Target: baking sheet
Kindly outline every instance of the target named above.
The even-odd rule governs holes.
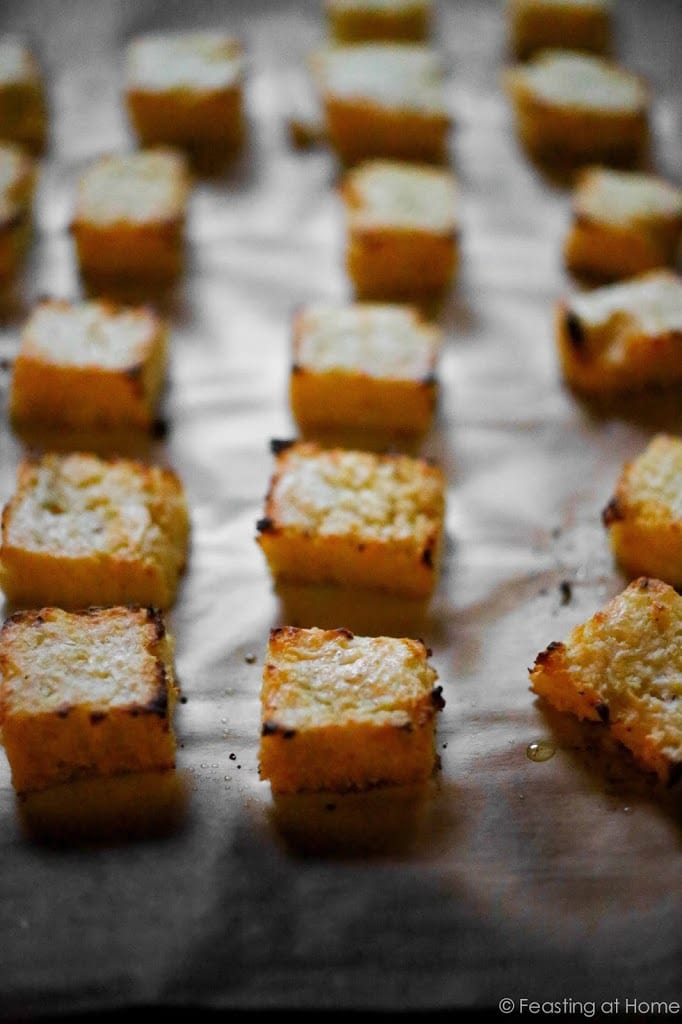
[[[462,192],[462,271],[441,319],[446,334],[439,419],[424,448],[448,473],[447,548],[443,577],[422,630],[448,701],[439,721],[440,774],[425,794],[376,794],[327,806],[310,798],[276,809],[257,769],[260,676],[269,628],[285,620],[254,537],[271,468],[268,439],[295,434],[286,401],[290,315],[299,302],[351,298],[343,266],[344,228],[334,160],[324,147],[296,151],[290,144],[286,118],[300,90],[301,62],[324,35],[319,3],[194,3],[4,0],[0,28],[30,33],[46,69],[52,114],[51,148],[42,168],[36,233],[26,273],[0,332],[0,356],[12,358],[22,320],[37,295],[81,295],[68,228],[76,176],[94,155],[132,147],[121,101],[121,51],[131,34],[156,28],[229,25],[247,41],[250,144],[243,160],[222,179],[198,184],[190,201],[188,274],[163,307],[173,326],[170,382],[165,401],[170,434],[148,454],[175,466],[188,488],[193,530],[189,570],[172,616],[179,677],[188,701],[178,709],[179,777],[189,785],[184,826],[154,839],[62,849],[28,841],[21,830],[6,764],[0,761],[0,1010],[4,1017],[118,1009],[135,1005],[235,1009],[299,1008],[450,1009],[496,1007],[501,999],[552,1001],[565,1010],[616,1002],[631,1015],[647,1001],[680,997],[680,798],[635,772],[626,754],[606,747],[593,729],[547,711],[528,691],[527,667],[550,640],[562,638],[626,584],[613,567],[599,515],[624,460],[639,451],[657,426],[680,430],[676,406],[594,415],[560,385],[552,337],[552,302],[573,287],[560,266],[560,244],[569,219],[568,193],[542,179],[518,151],[499,80],[505,58],[502,7],[492,0],[463,0],[439,6],[436,40],[449,60],[448,96],[456,122],[451,149]],[[678,56],[682,11],[676,0],[622,0],[617,10],[619,58],[653,82],[656,162],[661,172],[679,180],[682,105]],[[0,500],[9,497],[21,448],[7,425],[4,391],[0,432]],[[557,751],[543,764],[529,761],[526,747],[540,739]]]

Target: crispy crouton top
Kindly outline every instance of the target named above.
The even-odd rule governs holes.
[[[428,664],[426,648],[419,640],[378,637],[358,637],[346,630],[301,629],[286,627],[272,632],[268,649],[264,677],[264,721],[273,721],[279,729],[298,729],[307,725],[320,726],[370,720],[373,724],[404,725],[410,722],[418,725],[431,718],[440,702],[432,696],[438,673]]]
[[[650,735],[664,756],[675,762],[682,760],[682,599],[672,587],[657,580],[641,578],[632,583],[586,623],[575,628],[564,645],[559,645],[562,665],[578,689],[594,690],[608,707],[612,718],[625,723],[647,720]]]
[[[155,557],[168,546],[167,524],[174,512],[185,516],[185,502],[181,484],[173,472],[157,467],[148,467],[127,459],[104,460],[92,455],[75,453],[67,455],[48,454],[35,461],[25,461],[19,468],[17,492],[7,507],[4,517],[3,544],[68,557],[88,557],[96,553],[107,554],[123,559]]]
[[[220,89],[234,85],[239,80],[242,70],[242,47],[238,40],[224,33],[205,31],[204,32],[164,33],[145,35],[133,40],[128,47],[127,81],[129,87],[154,91],[163,91],[171,89],[196,88],[205,90]]]
[[[350,370],[376,377],[413,380],[422,379],[433,372],[439,341],[439,333],[421,321],[411,307],[368,303],[342,307],[320,304],[304,307],[297,319],[295,364],[316,372]]]
[[[60,365],[87,366],[121,369],[139,364],[147,357],[150,341],[160,328],[160,322],[154,314],[143,308],[129,309],[98,301],[73,303],[57,300],[49,300],[38,304],[25,326],[22,337],[21,355]]]
[[[636,172],[619,171],[608,168],[595,168],[584,171],[580,177],[575,196],[575,208],[578,215],[595,221],[616,224],[626,224],[655,217],[682,217],[682,189],[654,175]]]
[[[314,531],[318,536],[355,535],[359,540],[406,541],[422,546],[440,525],[444,508],[444,483],[442,471],[422,460],[402,455],[388,456],[338,449],[324,450],[312,443],[298,443],[279,454],[276,472],[268,503],[269,514],[279,528],[292,527]]]
[[[7,620],[0,635],[0,654],[2,715],[47,713],[78,706],[106,711],[116,707],[138,706],[160,714],[165,713],[166,681],[172,681],[172,669],[169,663],[170,648],[161,616],[151,610],[118,607],[71,613],[55,608],[19,613]]]
[[[188,186],[186,158],[178,152],[161,148],[119,155],[106,156],[95,162],[80,179],[75,221],[101,224],[135,221],[162,221],[183,216]]]
[[[443,92],[443,68],[438,54],[427,46],[411,44],[396,44],[379,42],[337,46],[319,51],[314,56],[314,66],[319,76],[324,93],[340,98],[364,100],[382,106],[441,114],[446,114]]]
[[[596,56],[569,51],[548,50],[541,53],[527,65],[514,69],[512,77],[522,88],[541,100],[560,106],[613,113],[639,111],[646,108],[648,101],[648,91],[641,79],[615,64]]]
[[[344,189],[349,205],[349,219],[353,227],[370,228],[384,225],[449,233],[456,229],[458,220],[457,207],[457,186],[455,176],[449,170],[418,164],[384,160],[370,160],[359,165],[347,174]]]
[[[682,330],[682,279],[671,271],[662,270],[650,272],[624,282],[600,288],[573,297],[570,302],[570,309],[580,320],[583,326],[597,328],[623,317],[635,321],[643,334],[653,335]]]

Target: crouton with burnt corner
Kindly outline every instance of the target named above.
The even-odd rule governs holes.
[[[426,460],[399,454],[386,455],[343,449],[324,449],[314,442],[292,442],[276,446],[274,469],[257,538],[276,583],[303,584],[331,584],[340,588],[359,588],[392,594],[400,597],[427,600],[434,590],[439,573],[444,525],[445,491],[443,471]]]
[[[682,279],[670,270],[658,270],[621,282],[578,294],[557,305],[556,332],[559,361],[565,381],[579,393],[596,397],[619,396],[656,387],[662,388],[677,386],[682,382]]]
[[[72,613],[50,607],[15,614],[6,621],[0,635],[0,718],[3,742],[11,769],[13,786],[19,795],[76,780],[134,772],[167,771],[175,766],[175,739],[172,722],[177,690],[174,680],[173,643],[162,614],[157,609],[124,607],[92,608]]]
[[[403,785],[427,781],[436,770],[435,733],[436,714],[444,705],[441,687],[436,685],[437,673],[429,663],[429,652],[421,641],[404,638],[360,637],[345,629],[326,630],[285,627],[271,630],[263,677],[260,755],[260,773],[275,793],[327,790],[332,791],[361,790],[384,784]]]
[[[682,439],[660,433],[653,438],[644,451],[625,465],[617,482],[614,495],[605,508],[602,517],[617,564],[632,578],[643,575],[657,578],[677,588],[682,587],[682,450]]]
[[[49,453],[24,459],[18,469],[16,489],[3,511],[0,556],[0,584],[9,602],[16,608],[34,608],[46,605],[74,609],[97,605],[139,604],[167,608],[174,602],[182,571],[186,565],[189,533],[189,512],[182,482],[172,470],[121,457],[104,458],[88,453],[75,452],[65,454]]]
[[[682,599],[672,587],[657,579],[641,576],[586,622],[575,627],[565,641],[554,642],[538,655],[530,672],[531,690],[562,712],[571,713],[579,718],[602,723],[621,744],[628,748],[641,768],[657,775],[665,783],[672,783],[679,777],[682,755]]]

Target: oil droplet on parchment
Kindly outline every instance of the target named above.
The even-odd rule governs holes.
[[[543,762],[552,758],[556,752],[555,747],[545,740],[538,740],[530,743],[526,750],[526,755],[528,759],[534,762]]]

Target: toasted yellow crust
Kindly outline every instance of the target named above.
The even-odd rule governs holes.
[[[389,161],[368,161],[347,172],[340,191],[345,204],[348,227],[346,265],[356,299],[370,301],[420,302],[441,297],[455,276],[459,260],[457,198],[457,180],[451,172],[418,164]]]
[[[136,135],[143,146],[172,145],[191,151],[218,147],[221,151],[232,152],[239,150],[244,138],[243,89],[243,49],[240,40],[222,33],[190,33],[142,36],[130,42],[127,53],[127,78],[125,96],[128,113]]]
[[[423,460],[401,455],[383,455],[339,449],[325,450],[311,441],[278,446],[275,469],[266,500],[264,518],[258,523],[258,541],[265,555],[274,579],[285,583],[322,583],[390,592],[407,598],[428,599],[437,583],[442,541],[445,498],[443,471]]]
[[[347,43],[371,41],[418,42],[427,40],[431,31],[432,0],[390,0],[386,3],[369,0],[326,0],[325,8],[330,35],[338,42]]]
[[[444,705],[435,670],[428,664],[428,652],[421,641],[380,637],[358,637],[344,629],[327,630],[286,627],[271,631],[262,686],[262,725],[260,749],[260,774],[276,793],[316,790],[340,791],[367,788],[380,784],[406,784],[426,781],[433,773],[438,761],[435,752],[435,716]]]
[[[127,308],[105,301],[74,303],[62,300],[45,300],[37,305],[24,327],[19,351],[14,361],[10,393],[10,416],[18,424],[92,428],[130,426],[149,429],[153,424],[164,379],[167,359],[167,329],[165,324],[148,308]]]
[[[171,280],[181,273],[184,263],[184,234],[189,185],[188,165],[184,156],[178,151],[160,148],[118,156],[103,157],[90,167],[80,179],[75,213],[71,225],[81,273],[89,278],[138,278],[155,281]]]
[[[626,746],[645,770],[656,772],[663,781],[674,781],[682,764],[682,599],[673,588],[658,580],[640,577],[585,623],[574,628],[565,643],[555,642],[539,655],[530,671],[531,689],[561,711],[571,712],[580,718],[605,722],[616,739]]]
[[[116,607],[68,613],[56,607],[18,613],[7,620],[0,634],[0,726],[15,789],[20,793],[40,790],[76,779],[173,768],[176,757],[172,719],[176,696],[173,667],[173,643],[160,612],[154,610]]]
[[[34,159],[20,146],[10,142],[0,142],[0,281],[8,281],[15,277],[22,265],[31,233],[31,212],[36,180],[36,167]]]
[[[451,118],[445,106],[442,89],[442,69],[436,53],[422,45],[384,43],[380,42],[341,46],[317,54],[314,64],[329,143],[343,164],[352,165],[373,157],[441,164],[447,160]]]
[[[319,428],[363,427],[409,435],[420,435],[429,429],[437,396],[436,368],[441,339],[439,331],[425,322],[414,307],[357,304],[345,307],[307,307],[299,311],[294,322],[290,400],[294,416],[303,433],[309,434]]]
[[[643,575],[657,578],[675,587],[682,587],[682,439],[662,434],[655,437],[637,458],[625,464],[616,486],[615,493],[603,512],[603,522],[609,533],[610,542],[618,563],[632,577]]]
[[[515,56],[522,60],[543,49],[560,48],[603,54],[610,52],[612,40],[612,24],[610,3],[606,0],[586,0],[579,2],[572,0],[507,0],[507,16],[510,47]]]
[[[0,36],[0,139],[20,144],[33,154],[38,155],[44,151],[47,141],[48,119],[45,89],[41,72],[34,54],[17,38],[10,36]]]
[[[653,175],[618,171],[596,167],[585,169],[578,175],[573,199],[573,222],[564,242],[563,251],[566,266],[572,273],[597,280],[610,281],[627,278],[658,268],[676,266],[682,238],[682,191],[666,181]]]
[[[50,454],[20,463],[15,493],[3,510],[0,556],[0,582],[7,599],[17,607],[57,606],[71,609],[97,605],[139,604],[167,608],[174,602],[179,577],[186,563],[189,526],[188,508],[180,479],[169,469],[147,466],[130,459],[103,459],[87,454],[75,453],[67,455]]]
[[[573,166],[594,163],[623,167],[639,166],[649,146],[649,123],[650,89],[646,82],[614,63],[595,56],[567,51],[547,51],[540,52],[529,64],[508,69],[504,76],[505,86],[511,101],[519,140],[531,157],[543,163]]]
[[[678,385],[682,377],[682,281],[669,271],[654,271],[619,284],[608,286],[567,302],[558,303],[556,310],[556,338],[561,369],[566,382],[578,392],[594,396],[609,396],[639,391],[648,387]],[[586,312],[598,307],[597,303],[604,303],[604,313],[587,319]],[[662,296],[658,311],[656,307],[658,295]]]

